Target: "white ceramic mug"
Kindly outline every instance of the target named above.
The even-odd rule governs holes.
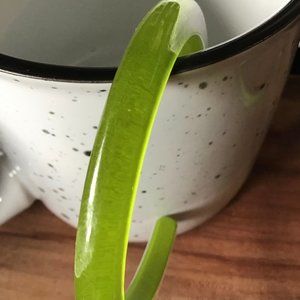
[[[178,221],[178,232],[184,232],[207,220],[225,206],[237,192],[248,175],[265,135],[284,86],[299,40],[299,16],[300,4],[298,0],[261,0],[233,1],[225,4],[220,0],[207,1],[199,0],[206,20],[209,47],[206,51],[179,59],[167,86],[154,128],[143,169],[131,233],[131,241],[146,240],[157,218],[164,215],[170,215]],[[88,0],[79,3],[69,0],[55,1],[23,0],[21,4],[15,0],[3,0],[0,5],[0,142],[3,152],[1,160],[0,223],[4,222],[30,205],[34,199],[40,199],[56,215],[74,227],[77,223],[83,185],[95,134],[117,64],[136,25],[144,13],[157,1],[104,1]]]

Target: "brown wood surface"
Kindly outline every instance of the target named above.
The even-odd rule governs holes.
[[[235,200],[218,215],[202,226],[178,238],[162,285],[157,299],[256,299],[300,299],[300,77],[291,77],[289,81],[273,125],[250,178]],[[74,299],[73,284],[73,263],[75,231],[55,217],[40,204],[35,205],[0,228],[0,299],[10,300],[53,299],[57,300]],[[130,246],[128,273],[133,273],[144,249],[141,245]]]

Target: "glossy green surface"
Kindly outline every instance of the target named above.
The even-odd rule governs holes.
[[[137,272],[126,293],[126,299],[135,300],[143,299],[144,300],[150,300],[154,297],[159,285],[167,263],[170,252],[171,252],[176,233],[176,223],[172,218],[164,217],[157,221],[156,225],[151,238]]]
[[[201,39],[196,35],[197,31],[187,20],[191,9],[195,9],[195,3],[191,0],[162,1],[151,11],[147,15],[136,30],[123,58],[111,88],[92,153],[83,195],[76,242],[75,275],[76,298],[91,300],[153,299],[162,277],[173,242],[176,231],[176,222],[169,218],[163,218],[158,221],[153,235],[138,271],[126,295],[124,289],[125,266],[131,220],[136,194],[145,153],[162,94],[175,61],[182,49],[184,53],[193,52],[202,48]]]

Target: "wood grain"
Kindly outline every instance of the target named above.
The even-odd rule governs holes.
[[[241,192],[220,214],[202,226],[178,238],[164,280],[157,298],[161,300],[200,299],[244,299],[273,299],[277,300],[300,299],[300,77],[295,76],[290,78],[275,120],[251,176]],[[74,299],[73,286],[73,263],[75,231],[56,218],[38,202],[32,207],[0,228],[0,299],[13,300],[53,299],[60,300]],[[131,245],[128,258],[128,279],[132,276],[143,251],[143,245]]]

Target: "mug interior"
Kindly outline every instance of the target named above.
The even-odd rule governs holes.
[[[0,53],[14,57],[36,62],[67,66],[90,67],[114,67],[118,65],[123,53],[136,26],[148,10],[156,4],[158,0],[83,0],[79,1],[69,0],[0,0]],[[221,0],[197,0],[203,10],[207,25],[209,49],[245,34],[263,23],[284,8],[292,0],[231,0],[227,1]]]

